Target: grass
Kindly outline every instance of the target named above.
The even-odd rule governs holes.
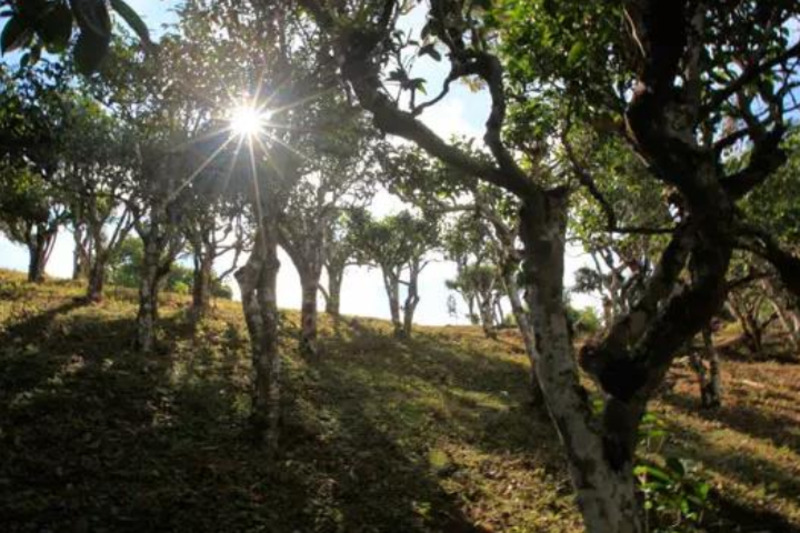
[[[295,352],[297,314],[286,312],[283,345],[286,368],[280,455],[271,461],[250,445],[247,435],[249,357],[247,339],[237,304],[220,301],[213,317],[194,333],[185,319],[186,299],[170,294],[163,299],[160,352],[146,358],[132,351],[135,292],[111,289],[104,304],[84,307],[76,300],[83,288],[68,281],[29,286],[19,275],[0,271],[0,522],[8,532],[190,531],[195,532],[478,532],[579,531],[581,527],[558,441],[547,417],[527,406],[526,363],[518,337],[506,330],[498,341],[486,341],[477,327],[419,327],[412,341],[395,342],[385,321],[362,319],[345,320],[337,332],[325,316],[322,321],[322,358],[306,361]],[[670,438],[658,454],[677,453],[701,461],[703,474],[714,483],[717,512],[708,518],[713,528],[735,531],[731,521],[769,531],[800,531],[800,435],[797,431],[800,372],[796,366],[737,361],[725,363],[726,407],[717,413],[698,413],[691,376],[681,363],[671,376],[673,386],[652,406],[671,426]]]

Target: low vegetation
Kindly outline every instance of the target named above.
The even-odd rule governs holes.
[[[189,298],[168,293],[162,294],[161,344],[153,354],[134,351],[136,301],[135,291],[110,287],[102,304],[83,305],[81,283],[56,281],[34,286],[17,274],[0,271],[0,513],[5,531],[317,531],[324,532],[425,531],[470,532],[581,531],[581,524],[557,436],[547,416],[529,405],[527,358],[517,331],[501,330],[496,341],[487,339],[479,327],[420,327],[413,339],[394,340],[390,322],[344,317],[336,325],[326,314],[320,322],[320,350],[312,364],[298,354],[299,315],[282,312],[282,353],[287,367],[280,450],[272,459],[253,445],[248,431],[250,352],[239,305],[221,300],[194,334],[188,314]],[[710,489],[708,510],[702,516],[702,529],[716,531],[800,531],[800,414],[798,410],[800,371],[796,365],[728,360],[722,369],[727,401],[719,411],[698,411],[694,375],[681,359],[651,411],[666,431],[643,444],[641,461],[662,466],[667,457],[680,457]],[[651,517],[651,529],[670,530],[673,514]]]

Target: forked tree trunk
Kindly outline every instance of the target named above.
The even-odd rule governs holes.
[[[253,368],[251,425],[256,442],[265,446],[270,453],[277,450],[279,418],[281,362],[278,349],[279,314],[277,303],[277,277],[280,266],[278,258],[278,244],[274,220],[262,220],[256,236],[256,245],[247,263],[235,273],[235,277],[241,289],[243,310],[250,337]]]
[[[49,257],[50,251],[54,243],[57,233],[51,230],[43,229],[39,226],[35,235],[29,237],[27,246],[29,251],[28,281],[34,283],[43,283],[45,275],[45,270]]]
[[[383,273],[384,283],[389,303],[391,320],[393,325],[394,335],[397,338],[403,338],[405,334],[400,312],[399,287],[399,277],[384,268]]]
[[[301,287],[302,291],[301,314],[300,353],[306,356],[314,356],[318,354],[318,329],[317,324],[318,320],[317,299],[317,295],[319,283],[320,273],[312,268],[311,269],[303,270],[301,274]]]
[[[541,197],[526,201],[521,212],[521,234],[525,246],[523,268],[528,288],[527,295],[536,338],[537,372],[546,405],[566,451],[572,482],[588,533],[638,533],[642,531],[642,524],[635,492],[633,469],[633,452],[640,413],[631,411],[621,402],[610,398],[605,411],[615,411],[615,417],[621,421],[617,435],[599,429],[599,421],[593,415],[582,387],[568,329],[563,295],[564,254],[566,241],[567,199],[563,191],[553,191]],[[614,437],[618,443],[609,442],[609,437]]]

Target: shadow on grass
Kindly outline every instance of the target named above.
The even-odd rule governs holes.
[[[800,455],[800,436],[794,432],[794,421],[787,417],[775,414],[771,414],[763,410],[740,404],[729,405],[724,403],[718,408],[712,410],[702,409],[698,407],[696,399],[674,393],[662,395],[662,400],[686,414],[712,421],[719,421],[735,431],[771,441],[778,448],[786,446]]]
[[[706,470],[716,472],[726,478],[735,480],[749,488],[751,492],[756,493],[770,484],[772,494],[788,501],[797,501],[800,496],[800,480],[779,465],[767,459],[742,453],[732,454],[719,448],[708,436],[681,426],[670,424],[670,433],[680,435],[681,456],[700,461]],[[800,529],[788,522],[786,518],[766,508],[750,506],[736,499],[726,491],[715,491],[713,501],[718,508],[716,524],[710,524],[709,531],[759,531],[800,533]]]
[[[203,330],[192,341],[179,318],[166,318],[160,353],[145,357],[130,350],[133,319],[101,320],[93,313],[70,316],[65,329],[47,327],[57,314],[72,311],[71,304],[20,323],[13,329],[22,346],[36,342],[36,365],[16,352],[0,353],[5,373],[0,422],[0,512],[6,532],[48,531],[268,531],[272,532],[317,531],[443,531],[462,532],[482,531],[461,513],[454,497],[444,492],[425,463],[415,459],[370,407],[377,391],[349,380],[354,377],[329,365],[317,369],[302,369],[303,360],[289,358],[281,454],[273,463],[246,440],[248,349],[239,329],[232,324]],[[17,379],[27,365],[26,379]]]

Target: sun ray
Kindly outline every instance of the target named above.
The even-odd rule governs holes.
[[[230,137],[207,158],[202,162],[200,166],[185,179],[181,184],[168,198],[168,203],[173,201],[217,156],[221,153],[234,138],[235,137]]]

